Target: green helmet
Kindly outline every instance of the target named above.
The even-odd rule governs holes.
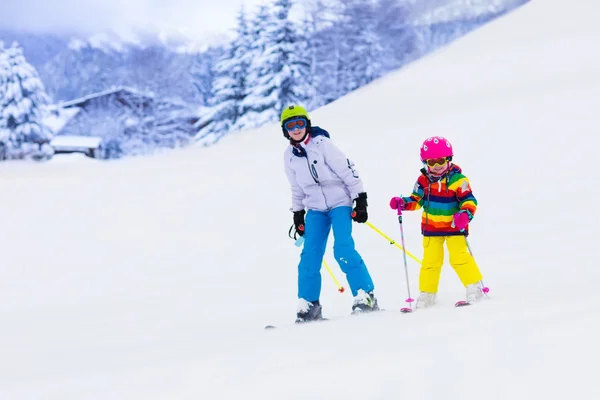
[[[306,109],[299,105],[291,105],[282,110],[280,121],[282,130],[284,137],[294,143],[302,142],[306,136],[312,132],[312,130],[310,118]],[[284,122],[292,118],[302,117],[307,119],[306,135],[300,140],[296,141],[292,140],[284,126]]]
[[[299,105],[291,105],[287,107],[286,107],[281,114],[281,118],[280,121],[282,126],[285,121],[291,118],[296,117],[303,117],[310,121],[310,118],[306,109]]]

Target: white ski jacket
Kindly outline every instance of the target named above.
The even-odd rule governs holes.
[[[296,146],[288,146],[284,154],[285,171],[291,187],[292,195],[292,204],[291,211],[299,211],[306,208],[325,212],[340,206],[352,206],[354,199],[363,191],[363,185],[352,161],[348,159],[342,151],[338,149],[328,137],[322,135],[323,130],[317,127],[313,127],[313,134],[318,132],[322,134],[310,137],[303,142]]]

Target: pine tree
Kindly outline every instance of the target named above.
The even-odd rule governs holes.
[[[306,26],[310,29],[309,44],[312,61],[311,69],[314,89],[317,102],[316,106],[330,103],[347,93],[348,69],[345,61],[347,57],[342,53],[355,51],[349,45],[347,36],[355,33],[346,26],[351,22],[344,15],[344,2],[337,0],[312,0],[308,4],[308,12],[309,20]]]
[[[6,83],[10,74],[11,70],[10,66],[8,62],[7,52],[4,48],[4,44],[0,40],[0,102],[4,97],[4,92],[6,89]],[[6,158],[7,145],[10,139],[10,132],[7,127],[7,121],[3,117],[2,109],[0,107],[0,161]]]
[[[418,39],[417,35],[411,22],[413,4],[412,6],[412,0],[378,0],[376,5],[377,25],[376,31],[381,40],[380,44],[384,51],[384,57],[382,61],[384,72],[390,71],[400,67],[410,62],[419,57],[419,50],[417,45]]]
[[[249,61],[247,55],[251,40],[247,22],[245,10],[242,5],[239,13],[235,39],[229,44],[226,50],[214,67],[215,80],[212,84],[213,96],[210,100],[209,106],[204,112],[203,116],[197,124],[201,128],[196,138],[203,144],[213,144],[229,131],[239,128],[238,121],[243,112],[242,102],[246,94],[246,90]]]
[[[380,43],[380,39],[376,31],[377,23],[375,9],[375,3],[371,0],[346,0],[343,8],[342,17],[338,24],[344,40],[341,46],[340,61],[338,68],[341,79],[341,89],[345,94],[367,84],[382,75],[384,53]]]
[[[21,47],[16,42],[13,46],[3,51],[3,60],[0,64],[2,69],[0,81],[0,119],[4,128],[9,132],[7,145],[8,151],[22,154],[28,151],[27,144],[48,142],[52,137],[52,133],[42,124],[42,107],[49,103],[49,98],[36,70],[26,61]]]
[[[335,22],[336,18],[335,13],[338,5],[332,3],[332,0],[312,0],[305,3],[306,11],[303,26],[306,27],[307,35],[307,51],[310,61],[310,73],[312,85],[314,92],[310,104],[306,104],[311,108],[316,108],[329,103],[336,99],[336,72],[337,62],[336,41],[331,29]]]
[[[214,73],[216,60],[221,50],[216,48],[210,48],[210,49],[195,56],[194,62],[190,68],[190,73],[193,86],[196,92],[197,100],[200,106],[208,106],[214,93],[213,87],[213,83],[215,79]]]
[[[253,58],[249,74],[252,78],[243,104],[247,107],[248,111],[241,119],[246,128],[256,127],[278,119],[280,112],[288,105],[298,103],[305,104],[310,101],[314,94],[310,77],[310,56],[307,50],[307,41],[303,34],[303,29],[288,17],[293,4],[293,0],[275,0],[271,7],[272,12],[265,28],[259,33],[255,48],[262,49],[262,54]]]
[[[241,103],[241,115],[236,124],[239,129],[248,129],[261,125],[255,121],[257,116],[255,110],[256,106],[249,97],[253,92],[253,88],[260,75],[260,60],[262,60],[266,44],[266,33],[267,29],[271,23],[271,16],[267,4],[261,4],[253,18],[250,21],[248,32],[248,48],[244,60],[247,67],[246,88],[245,86],[244,98]]]

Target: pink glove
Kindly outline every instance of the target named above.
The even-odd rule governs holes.
[[[402,210],[404,210],[405,205],[404,200],[400,197],[393,197],[390,201],[390,207],[395,210],[399,208]]]
[[[453,215],[453,226],[461,231],[463,231],[467,228],[468,224],[470,221],[469,216],[467,212],[459,212]]]

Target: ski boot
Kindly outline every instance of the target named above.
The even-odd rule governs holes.
[[[359,314],[365,312],[369,312],[378,311],[379,309],[377,300],[372,291],[368,293],[361,289],[359,289],[357,294],[354,298],[354,302],[352,308],[352,314]]]
[[[483,285],[481,281],[480,281],[473,284],[467,285],[466,288],[466,301],[471,304],[476,302],[482,299],[484,295],[483,289]]]
[[[322,308],[320,304],[319,300],[311,302],[301,298],[298,301],[297,316],[295,323],[303,323],[316,321],[323,320],[322,313]]]
[[[436,293],[425,292],[421,292],[418,298],[417,297],[416,307],[417,309],[422,308],[427,308],[432,306],[435,305],[436,301]]]

